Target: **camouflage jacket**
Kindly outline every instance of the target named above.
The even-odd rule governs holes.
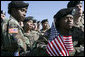
[[[21,26],[19,24],[16,19],[11,16],[9,19],[9,21],[8,21],[6,26],[8,27],[2,29],[5,29],[5,32],[6,34],[3,40],[3,50],[10,51],[10,52],[14,52],[20,48],[22,48],[24,52],[25,51],[26,51],[27,48],[26,47],[24,36],[22,30]]]
[[[34,42],[36,42],[39,38],[39,33],[36,31],[30,31],[29,35],[28,33],[24,33],[24,36],[28,38],[29,39],[29,43],[31,44],[27,45],[31,48],[33,48],[34,44]]]
[[[80,18],[79,16],[79,21],[77,25],[74,21],[74,26],[80,28],[83,32],[84,30],[84,18],[83,14]]]
[[[80,29],[76,27],[73,27],[71,31],[72,32],[72,36],[73,44],[75,49],[75,53],[74,56],[84,56],[84,32]]]
[[[26,56],[47,56],[48,54],[46,52],[46,46],[48,42],[47,43],[47,38],[44,34],[43,36],[40,32],[35,31],[31,31],[29,35],[26,33],[23,34],[28,37],[30,41],[30,49],[31,47],[30,53]]]

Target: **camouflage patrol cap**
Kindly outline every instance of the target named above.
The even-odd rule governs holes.
[[[11,1],[8,5],[8,9],[15,8],[22,8],[30,6],[29,5],[29,4],[22,1]]]
[[[23,22],[28,22],[26,21],[32,20],[33,22],[33,17],[31,16],[28,17],[27,16]]]
[[[44,22],[48,22],[48,19],[45,19],[41,21],[42,25]]]
[[[54,19],[55,19],[59,20],[65,16],[71,14],[69,15],[73,15],[74,14],[73,9],[74,8],[64,8],[60,10],[54,15]]]
[[[70,1],[69,3],[68,1],[67,8],[69,8],[74,7],[79,4],[82,4],[82,1]]]

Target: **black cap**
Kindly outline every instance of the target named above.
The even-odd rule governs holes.
[[[82,4],[82,1],[70,1],[69,3],[68,1],[67,8],[69,8],[74,7],[79,4]]]
[[[54,19],[57,19],[58,20],[69,14],[72,15],[74,15],[74,9],[72,8],[64,8],[60,10],[54,15]]]
[[[11,1],[8,5],[8,9],[15,8],[22,8],[30,6],[29,5],[29,4],[22,1]]]
[[[48,22],[48,19],[45,19],[41,21],[42,25],[44,22]]]
[[[28,17],[27,16],[23,22],[26,22],[30,20],[33,20],[33,17],[31,16]]]
[[[37,23],[40,23],[40,21],[37,21]]]

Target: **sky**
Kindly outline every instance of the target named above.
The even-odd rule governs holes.
[[[67,5],[69,1],[23,1],[30,4],[29,5],[27,12],[26,17],[29,16],[33,16],[35,20],[36,19],[38,21],[42,21],[44,19],[48,19],[50,25],[50,27],[53,21],[53,17],[59,10],[63,8],[67,8]],[[6,17],[9,18],[8,9],[8,3],[11,1],[1,1],[1,10],[7,11],[6,12]],[[83,4],[83,11],[84,9],[84,0],[82,6]]]

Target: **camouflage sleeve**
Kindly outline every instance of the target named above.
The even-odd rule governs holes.
[[[81,30],[77,30],[79,31],[78,34],[78,47],[75,47],[76,51],[76,55],[74,56],[84,56],[84,32]]]
[[[13,51],[15,51],[18,47],[15,41],[13,40],[15,39],[12,39],[11,35],[10,35],[7,33],[7,29],[8,25],[7,27],[7,22],[4,22],[2,26],[2,32],[3,38],[2,36],[3,40],[2,38],[2,45],[4,46],[2,46],[4,50]],[[8,34],[9,36],[7,36]],[[15,46],[15,44],[16,44],[16,45]]]
[[[75,47],[76,51],[75,56],[84,56],[84,47],[82,46],[78,47]]]
[[[80,45],[84,46],[84,32],[80,30],[79,31],[79,37],[78,35],[79,39],[79,45]]]
[[[43,34],[45,35],[40,35],[40,36],[39,40],[41,44],[44,44],[40,46],[46,46],[48,43],[48,41],[50,34],[51,29],[50,29],[48,30]]]
[[[37,41],[37,47],[42,49],[45,50],[48,43],[48,36],[44,35],[42,35],[42,33]]]
[[[13,43],[15,40],[16,44],[14,45],[17,45],[24,49],[25,52],[26,50],[26,46],[24,37],[22,32],[19,26],[14,22],[9,22],[8,31],[9,35],[14,39]]]
[[[35,48],[32,49],[29,56],[48,56],[48,54],[46,52],[46,48],[47,42],[45,38],[39,38],[35,43]]]
[[[84,32],[82,31],[80,31],[79,38],[79,43],[78,41],[79,45],[80,45],[78,50],[77,51],[79,56],[84,56]]]

